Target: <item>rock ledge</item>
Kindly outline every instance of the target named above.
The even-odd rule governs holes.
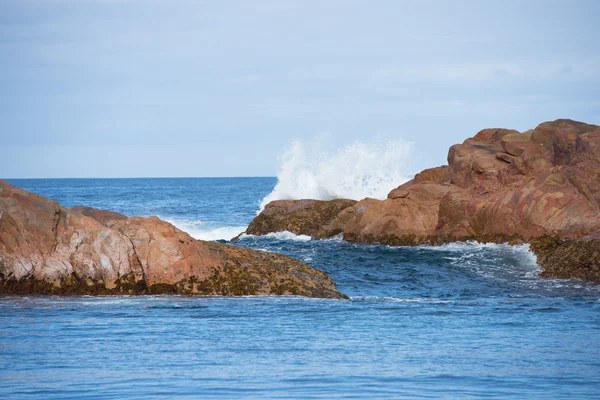
[[[0,181],[0,293],[78,295],[141,294],[228,295],[295,295],[341,299],[346,297],[337,290],[333,281],[323,272],[314,269],[298,260],[279,254],[264,252],[221,243],[199,241],[168,223],[157,218],[127,217],[118,213],[84,207],[66,208],[53,201]]]

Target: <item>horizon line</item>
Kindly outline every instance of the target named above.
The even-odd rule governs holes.
[[[277,178],[277,176],[261,176],[258,175],[254,176],[190,176],[158,177],[52,177],[14,178],[0,178],[2,180],[47,180],[88,179],[225,179],[248,178]]]

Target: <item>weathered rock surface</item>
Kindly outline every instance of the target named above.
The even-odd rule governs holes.
[[[127,217],[117,213],[80,207],[68,209],[55,202],[0,181],[0,293],[81,294],[153,294],[168,293],[214,295],[299,295],[315,297],[344,298],[327,275],[287,256],[242,248],[230,245],[196,240],[168,223],[157,218]]]
[[[578,240],[569,245],[565,241],[577,239],[600,231],[600,127],[570,120],[558,120],[544,123],[525,133],[504,129],[485,129],[465,141],[449,148],[448,165],[422,171],[412,180],[391,191],[386,200],[365,199],[342,211],[312,236],[322,238],[341,233],[346,241],[397,245],[435,244],[463,240],[525,242],[544,237],[560,239],[561,245],[541,265],[557,265],[558,257],[576,249],[593,248],[595,242]],[[549,276],[575,276],[593,280],[594,273],[587,274],[564,267],[562,272],[548,272]],[[283,225],[286,218],[285,211],[277,216]],[[581,272],[586,268],[579,262]]]
[[[248,227],[245,233],[255,235],[262,235],[274,232],[288,231],[298,235],[316,236],[323,227],[331,222],[342,210],[355,204],[356,200],[337,199],[329,201],[309,200],[284,200],[274,201],[268,204],[265,208],[251,223]]]
[[[124,220],[128,218],[128,217],[122,214],[112,211],[96,209],[97,208],[82,206],[77,206],[70,209],[81,214],[92,218],[104,224],[111,221],[116,220]]]
[[[596,233],[579,239],[565,241],[555,238],[545,237],[532,240],[531,248],[537,257],[538,263],[544,270],[542,276],[561,279],[576,278],[600,283],[600,234]]]

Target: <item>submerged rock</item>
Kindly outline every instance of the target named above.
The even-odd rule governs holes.
[[[30,293],[72,295],[95,294],[155,294],[166,293],[212,295],[298,295],[314,297],[344,298],[327,275],[299,261],[283,255],[252,250],[219,243],[199,241],[157,217],[144,218],[136,217],[129,218],[121,214],[108,211],[77,207],[72,209],[61,207],[58,203],[0,181],[0,293]]]
[[[441,244],[454,241],[471,240],[518,243],[545,237],[555,238],[562,243],[548,260],[542,257],[541,265],[548,266],[547,276],[578,277],[594,280],[595,272],[584,273],[585,268],[592,269],[593,262],[567,262],[568,258],[564,254],[594,247],[594,240],[582,240],[568,242],[600,231],[600,127],[570,120],[558,120],[544,123],[525,133],[504,129],[484,129],[471,138],[449,148],[448,165],[422,171],[412,180],[391,191],[386,200],[364,199],[344,209],[319,227],[314,222],[311,226],[312,237],[323,238],[341,233],[346,241],[398,245]],[[280,208],[277,218],[281,227],[290,219],[296,225],[302,224],[297,213]],[[305,202],[304,215],[311,217],[310,203]],[[565,261],[562,267],[551,266],[557,264],[559,258]],[[256,219],[264,218],[269,206]]]

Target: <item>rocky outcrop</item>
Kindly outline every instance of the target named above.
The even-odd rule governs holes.
[[[82,206],[77,206],[70,209],[81,214],[92,218],[104,224],[111,221],[116,220],[124,220],[128,218],[128,217],[122,214],[112,211],[96,209],[97,208]]]
[[[562,240],[550,237],[543,237],[532,240],[531,244],[531,248],[537,257],[538,263],[543,269],[542,276],[561,279],[576,278],[600,283],[600,234],[596,233],[579,239],[571,240]]]
[[[444,167],[434,170],[427,170],[422,173],[422,177],[430,176],[438,180],[425,180],[421,177],[418,183],[410,182],[397,188],[391,192],[385,201],[367,198],[358,202],[353,206],[343,211],[327,226],[322,229],[320,238],[324,238],[334,232],[342,232],[345,240],[355,242],[376,242],[394,245],[414,245],[426,243],[436,231],[440,201],[452,187],[444,179]]]
[[[344,298],[327,275],[287,256],[242,248],[230,245],[196,240],[172,225],[155,217],[146,218],[134,217],[130,218],[117,213],[87,208],[68,209],[55,202],[0,181],[0,293],[30,293],[72,295],[87,294],[156,294],[167,293],[213,295],[298,295],[316,297]]]
[[[356,200],[337,199],[329,201],[309,200],[282,200],[270,202],[265,208],[251,223],[248,227],[245,233],[255,235],[262,235],[273,232],[289,231],[297,235],[320,236],[320,230],[327,225],[343,210],[355,204]]]
[[[600,127],[570,120],[557,120],[540,124],[534,129],[523,133],[505,129],[485,129],[465,141],[449,148],[448,165],[422,171],[412,180],[391,191],[386,200],[365,199],[342,211],[319,230],[316,237],[322,238],[341,233],[346,241],[395,245],[435,244],[464,240],[526,242],[545,237],[558,239],[562,243],[544,265],[554,265],[560,254],[576,249],[593,247],[595,242],[583,239],[568,245],[564,241],[574,240],[600,231]],[[571,276],[591,277],[573,270]],[[569,276],[566,268],[558,275]],[[285,221],[285,215],[280,214],[279,219]]]

